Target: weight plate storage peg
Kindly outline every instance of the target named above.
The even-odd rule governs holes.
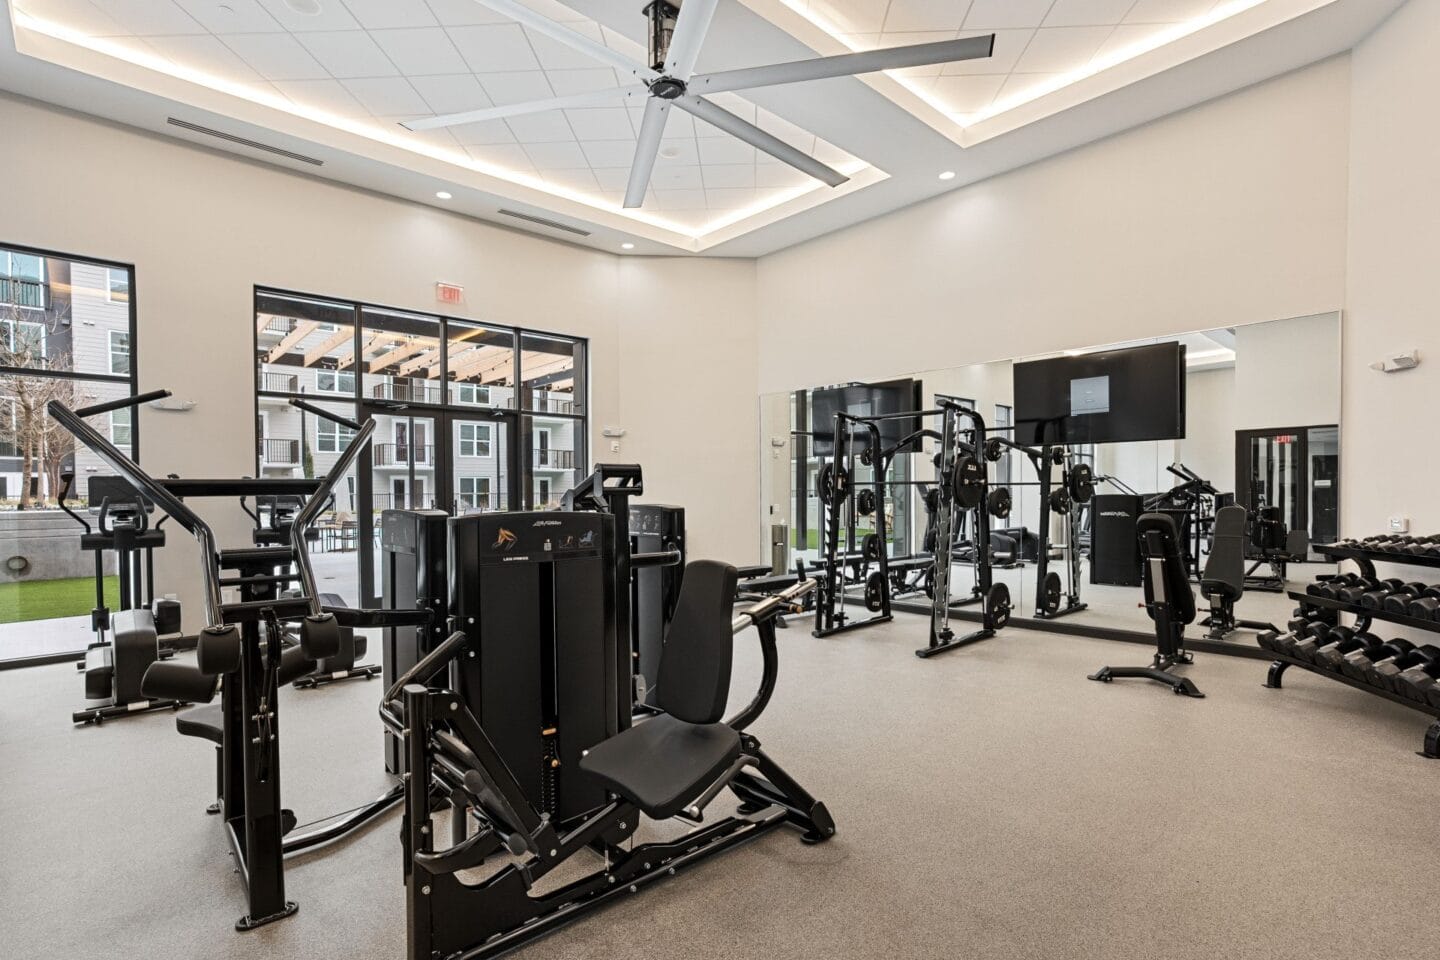
[[[867,610],[874,612],[882,611],[887,591],[887,584],[884,576],[878,571],[873,573],[867,578],[865,590],[864,601]]]
[[[986,628],[993,630],[998,630],[1006,626],[1010,619],[1011,609],[1011,601],[1008,586],[1004,583],[993,583],[986,595],[985,610]]]
[[[1043,593],[1044,613],[1053,615],[1059,610],[1063,591],[1061,579],[1058,573],[1052,571],[1046,574]]]
[[[1094,494],[1094,484],[1093,473],[1089,465],[1084,463],[1077,463],[1069,470],[1067,480],[1068,491],[1073,502],[1081,504],[1088,503]]]
[[[998,519],[1007,519],[1011,513],[1012,507],[1012,496],[1008,487],[999,487],[991,491],[987,499],[987,507],[991,515]]]
[[[1056,489],[1051,492],[1049,496],[1049,501],[1050,507],[1053,512],[1062,516],[1068,514],[1071,508],[1071,499],[1068,491],[1061,489]]]
[[[952,492],[957,504],[966,509],[971,509],[979,505],[984,495],[985,483],[985,470],[973,456],[966,455],[959,458],[956,462],[952,476]]]
[[[856,505],[858,513],[862,516],[870,516],[875,512],[876,502],[874,490],[866,488],[859,491],[856,497]]]

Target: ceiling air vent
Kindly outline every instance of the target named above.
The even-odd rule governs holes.
[[[316,166],[323,166],[324,161],[283,149],[172,117],[167,117],[167,124],[193,132],[224,140],[228,142],[274,155]]]
[[[505,209],[499,209],[499,214],[514,218],[538,225],[565,232],[577,236],[586,237],[591,236],[591,232],[569,225],[541,217]]]

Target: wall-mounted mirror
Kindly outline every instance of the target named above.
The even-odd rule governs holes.
[[[921,406],[931,410],[942,397],[973,407],[992,434],[1013,441],[987,466],[991,488],[1006,487],[1012,496],[1008,516],[990,518],[991,577],[1008,586],[1014,616],[1065,622],[1095,633],[1151,630],[1141,599],[1141,571],[1134,524],[1141,513],[1170,514],[1182,536],[1200,613],[1188,636],[1254,645],[1255,632],[1240,623],[1284,625],[1295,602],[1285,595],[1325,569],[1309,545],[1333,541],[1339,533],[1340,316],[1330,313],[989,363],[915,371]],[[1092,359],[1158,343],[1182,359],[1183,417],[1174,436],[1124,442],[1070,442],[1037,433],[1025,408],[1037,400],[1016,390],[1016,366],[1042,360],[1065,360],[1054,369],[1077,371],[1073,411],[1107,409],[1110,419],[1145,414],[1152,422],[1166,397],[1128,396],[1083,373]],[[833,425],[816,423],[817,395],[835,390],[831,385],[761,397],[763,521],[776,571],[821,565],[824,558],[822,471],[830,457],[817,452],[817,433],[833,432]],[[921,557],[928,557],[926,497],[936,481],[934,438],[925,437],[891,462],[882,505],[839,503],[841,553],[860,553],[883,508],[886,555],[917,572],[893,598],[897,609],[925,610]],[[952,595],[963,599],[975,583],[973,531],[962,523],[952,548]],[[1094,497],[1058,513],[1054,491],[1075,468],[1089,469]],[[863,616],[868,569],[851,565],[847,596]],[[1211,602],[1207,594],[1224,595],[1236,625],[1203,626]],[[1064,448],[1064,467],[1037,455],[1045,438]],[[1228,511],[1216,542],[1217,514],[1229,504],[1244,509],[1237,542],[1231,535],[1238,511]],[[866,487],[872,475],[857,459],[850,483],[855,491]]]

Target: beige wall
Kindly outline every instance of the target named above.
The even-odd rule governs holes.
[[[1336,372],[1341,369],[1341,337],[1336,315],[1327,314],[1238,327],[1235,332],[1236,342],[1235,390],[1237,395],[1234,429],[1250,429],[1339,423],[1342,389]]]
[[[760,358],[760,389],[773,391],[845,379],[879,379],[919,368],[937,368],[1156,335],[1338,310],[1344,299],[1349,60],[1339,57],[1134,130],[764,258],[758,266],[760,318],[767,344]]]
[[[23,132],[24,149],[0,149],[0,183],[6,184],[0,240],[135,264],[139,323],[138,366],[141,389],[167,388],[198,405],[189,414],[142,412],[142,455],[148,470],[189,477],[253,474],[252,287],[259,284],[422,310],[435,308],[433,283],[441,279],[466,286],[464,315],[591,338],[592,457],[643,463],[652,499],[673,499],[688,506],[694,553],[748,562],[755,551],[749,525],[734,524],[736,509],[753,518],[757,507],[754,263],[687,260],[631,260],[516,233],[430,208],[366,193],[0,96],[0,129]],[[163,588],[196,599],[194,547],[177,538],[158,561]],[[242,542],[247,532],[237,509],[211,503],[206,510],[223,542]],[[629,431],[618,454],[597,445],[600,424],[619,424]]]
[[[1379,532],[1391,515],[1409,516],[1418,533],[1440,532],[1440,502],[1435,489],[1440,457],[1423,426],[1433,418],[1440,392],[1440,225],[1440,64],[1434,53],[1440,34],[1440,2],[1412,0],[1353,51],[1353,132],[1349,153],[1349,270],[1344,352],[1342,443],[1342,525],[1347,534]],[[1367,368],[1370,362],[1414,348],[1421,350],[1422,366],[1410,371],[1387,375]]]

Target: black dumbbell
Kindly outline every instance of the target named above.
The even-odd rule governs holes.
[[[1366,680],[1373,685],[1398,693],[1393,681],[1405,670],[1419,665],[1429,659],[1423,648],[1412,648],[1394,657],[1375,662],[1366,672]],[[1391,642],[1399,646],[1400,641],[1396,640]]]
[[[1411,600],[1407,606],[1406,612],[1409,617],[1428,621],[1435,620],[1440,616],[1440,585],[1431,585],[1426,588],[1419,597]]]
[[[1372,577],[1360,577],[1357,582],[1342,586],[1334,591],[1334,599],[1349,604],[1358,604],[1365,594],[1381,589],[1381,582]]]
[[[1341,575],[1318,581],[1307,586],[1307,593],[1319,597],[1333,600],[1337,599],[1337,592],[1342,588],[1359,583],[1361,579],[1357,574],[1351,573]]]
[[[1319,650],[1334,645],[1342,646],[1354,638],[1356,631],[1350,627],[1325,625],[1325,629],[1312,631],[1305,637],[1294,642],[1290,647],[1293,657],[1313,664]]]
[[[1440,677],[1440,648],[1433,645],[1426,645],[1419,648],[1424,657],[1421,661],[1407,668],[1391,679],[1391,689],[1405,697],[1422,703],[1426,703],[1426,692],[1435,685]]]
[[[1407,615],[1409,602],[1422,596],[1428,585],[1421,582],[1410,582],[1404,584],[1382,599],[1380,606],[1386,613],[1401,615]]]
[[[1369,609],[1380,609],[1386,597],[1396,591],[1401,589],[1405,586],[1405,582],[1397,578],[1390,578],[1380,582],[1375,589],[1367,591],[1360,596],[1358,601],[1361,607]]]
[[[1372,645],[1346,654],[1340,662],[1340,669],[1343,674],[1359,681],[1367,681],[1368,673],[1378,663],[1405,654],[1415,647],[1407,640],[1397,639]]]
[[[1378,647],[1381,642],[1377,636],[1368,632],[1359,632],[1354,634],[1343,643],[1327,644],[1316,651],[1314,662],[1317,667],[1341,673],[1341,665],[1345,657],[1353,652],[1362,651],[1370,647]]]
[[[1328,631],[1330,627],[1328,623],[1322,620],[1300,617],[1287,622],[1288,631],[1277,636],[1274,641],[1274,651],[1288,657],[1296,656],[1294,649],[1296,644]]]

